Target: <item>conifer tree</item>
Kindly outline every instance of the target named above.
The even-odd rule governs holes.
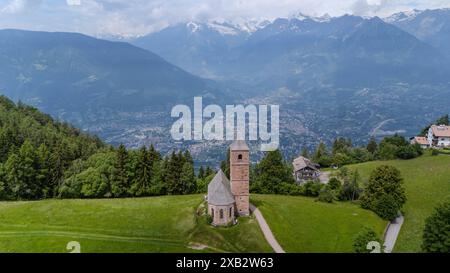
[[[36,151],[37,160],[37,164],[36,183],[42,190],[43,196],[44,198],[48,198],[53,197],[55,193],[55,189],[51,179],[52,169],[51,155],[49,150],[45,144],[41,144]]]
[[[131,193],[136,196],[143,196],[147,195],[150,191],[151,176],[152,166],[151,166],[148,158],[148,154],[147,150],[145,146],[139,149],[137,159],[137,174],[135,178],[131,187]]]
[[[376,151],[378,147],[378,145],[374,137],[371,137],[371,138],[368,144],[367,145],[367,149],[370,153],[374,154]]]
[[[202,165],[199,169],[198,174],[198,176],[196,176],[200,179],[203,179],[205,176],[205,171]]]
[[[182,193],[184,194],[188,194],[193,193],[196,191],[196,187],[194,170],[193,165],[189,162],[185,162],[182,168],[182,169],[180,177],[180,182],[182,186]]]
[[[116,157],[115,164],[113,172],[111,190],[114,197],[122,197],[126,195],[129,187],[127,170],[128,166],[128,153],[124,145],[122,143],[118,148],[116,152]]]

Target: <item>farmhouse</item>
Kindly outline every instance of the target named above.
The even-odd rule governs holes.
[[[450,147],[450,126],[442,125],[432,125],[429,129],[427,137],[428,142],[431,147]]]
[[[318,179],[320,175],[319,166],[319,165],[302,156],[301,156],[293,160],[294,177],[297,183],[301,184],[302,183],[307,181],[314,180]]]
[[[244,216],[249,215],[249,149],[245,141],[239,140],[234,142],[230,147],[230,181],[220,169],[208,186],[207,203],[208,201],[208,213],[212,218],[212,225],[219,226],[228,225],[235,222],[237,214]]]
[[[418,144],[422,147],[420,148],[426,149],[430,147],[430,143],[428,141],[427,137],[420,136],[417,136],[410,138],[410,144],[415,145],[413,144]]]

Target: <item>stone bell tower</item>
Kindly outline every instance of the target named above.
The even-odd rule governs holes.
[[[246,143],[242,140],[237,140],[231,144],[230,149],[230,181],[231,191],[234,196],[236,204],[236,212],[240,215],[249,215],[249,148]]]

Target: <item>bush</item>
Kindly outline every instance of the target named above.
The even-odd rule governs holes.
[[[432,150],[431,148],[431,154],[432,156],[436,156],[439,155],[439,151],[438,150],[433,148]]]
[[[386,194],[383,194],[382,196],[375,200],[373,204],[372,209],[377,215],[386,220],[390,221],[396,218],[399,214],[399,205],[397,201],[390,195]]]
[[[212,216],[208,213],[206,215],[206,220],[208,224],[212,224],[213,220]]]
[[[332,190],[338,190],[338,192],[341,188],[341,180],[340,182],[337,178],[333,177],[329,180],[329,181],[327,185],[328,185],[328,187]]]
[[[336,195],[335,192],[328,187],[326,186],[321,189],[318,198],[318,200],[322,202],[331,203],[336,199]]]
[[[382,246],[381,241],[375,232],[371,229],[366,228],[357,235],[354,241],[353,246],[355,252],[358,253],[368,253],[372,252],[372,249],[367,249],[369,242],[378,242]]]
[[[315,181],[307,181],[303,186],[303,191],[305,196],[309,196],[316,197],[319,195],[320,191],[324,185],[319,182]]]
[[[423,240],[422,247],[423,251],[430,253],[450,253],[450,201],[437,207],[434,212],[430,217],[426,219],[425,227],[423,233]]]
[[[403,146],[398,148],[396,152],[396,156],[401,159],[410,159],[415,158],[420,155],[420,153],[418,149],[413,145],[409,145],[407,146]]]

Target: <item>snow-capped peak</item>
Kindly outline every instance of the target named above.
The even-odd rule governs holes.
[[[423,12],[423,11],[415,9],[412,10],[403,12],[396,13],[389,16],[385,18],[385,21],[389,23],[396,22],[406,21],[410,21],[414,19],[416,17]]]
[[[190,21],[192,22],[188,22],[186,25],[191,31],[193,33],[197,32],[200,28],[201,28],[199,23],[194,22]]]
[[[211,21],[212,22],[208,22],[207,25],[209,28],[213,29],[223,35],[237,35],[239,31],[235,26],[229,23],[225,22]]]

